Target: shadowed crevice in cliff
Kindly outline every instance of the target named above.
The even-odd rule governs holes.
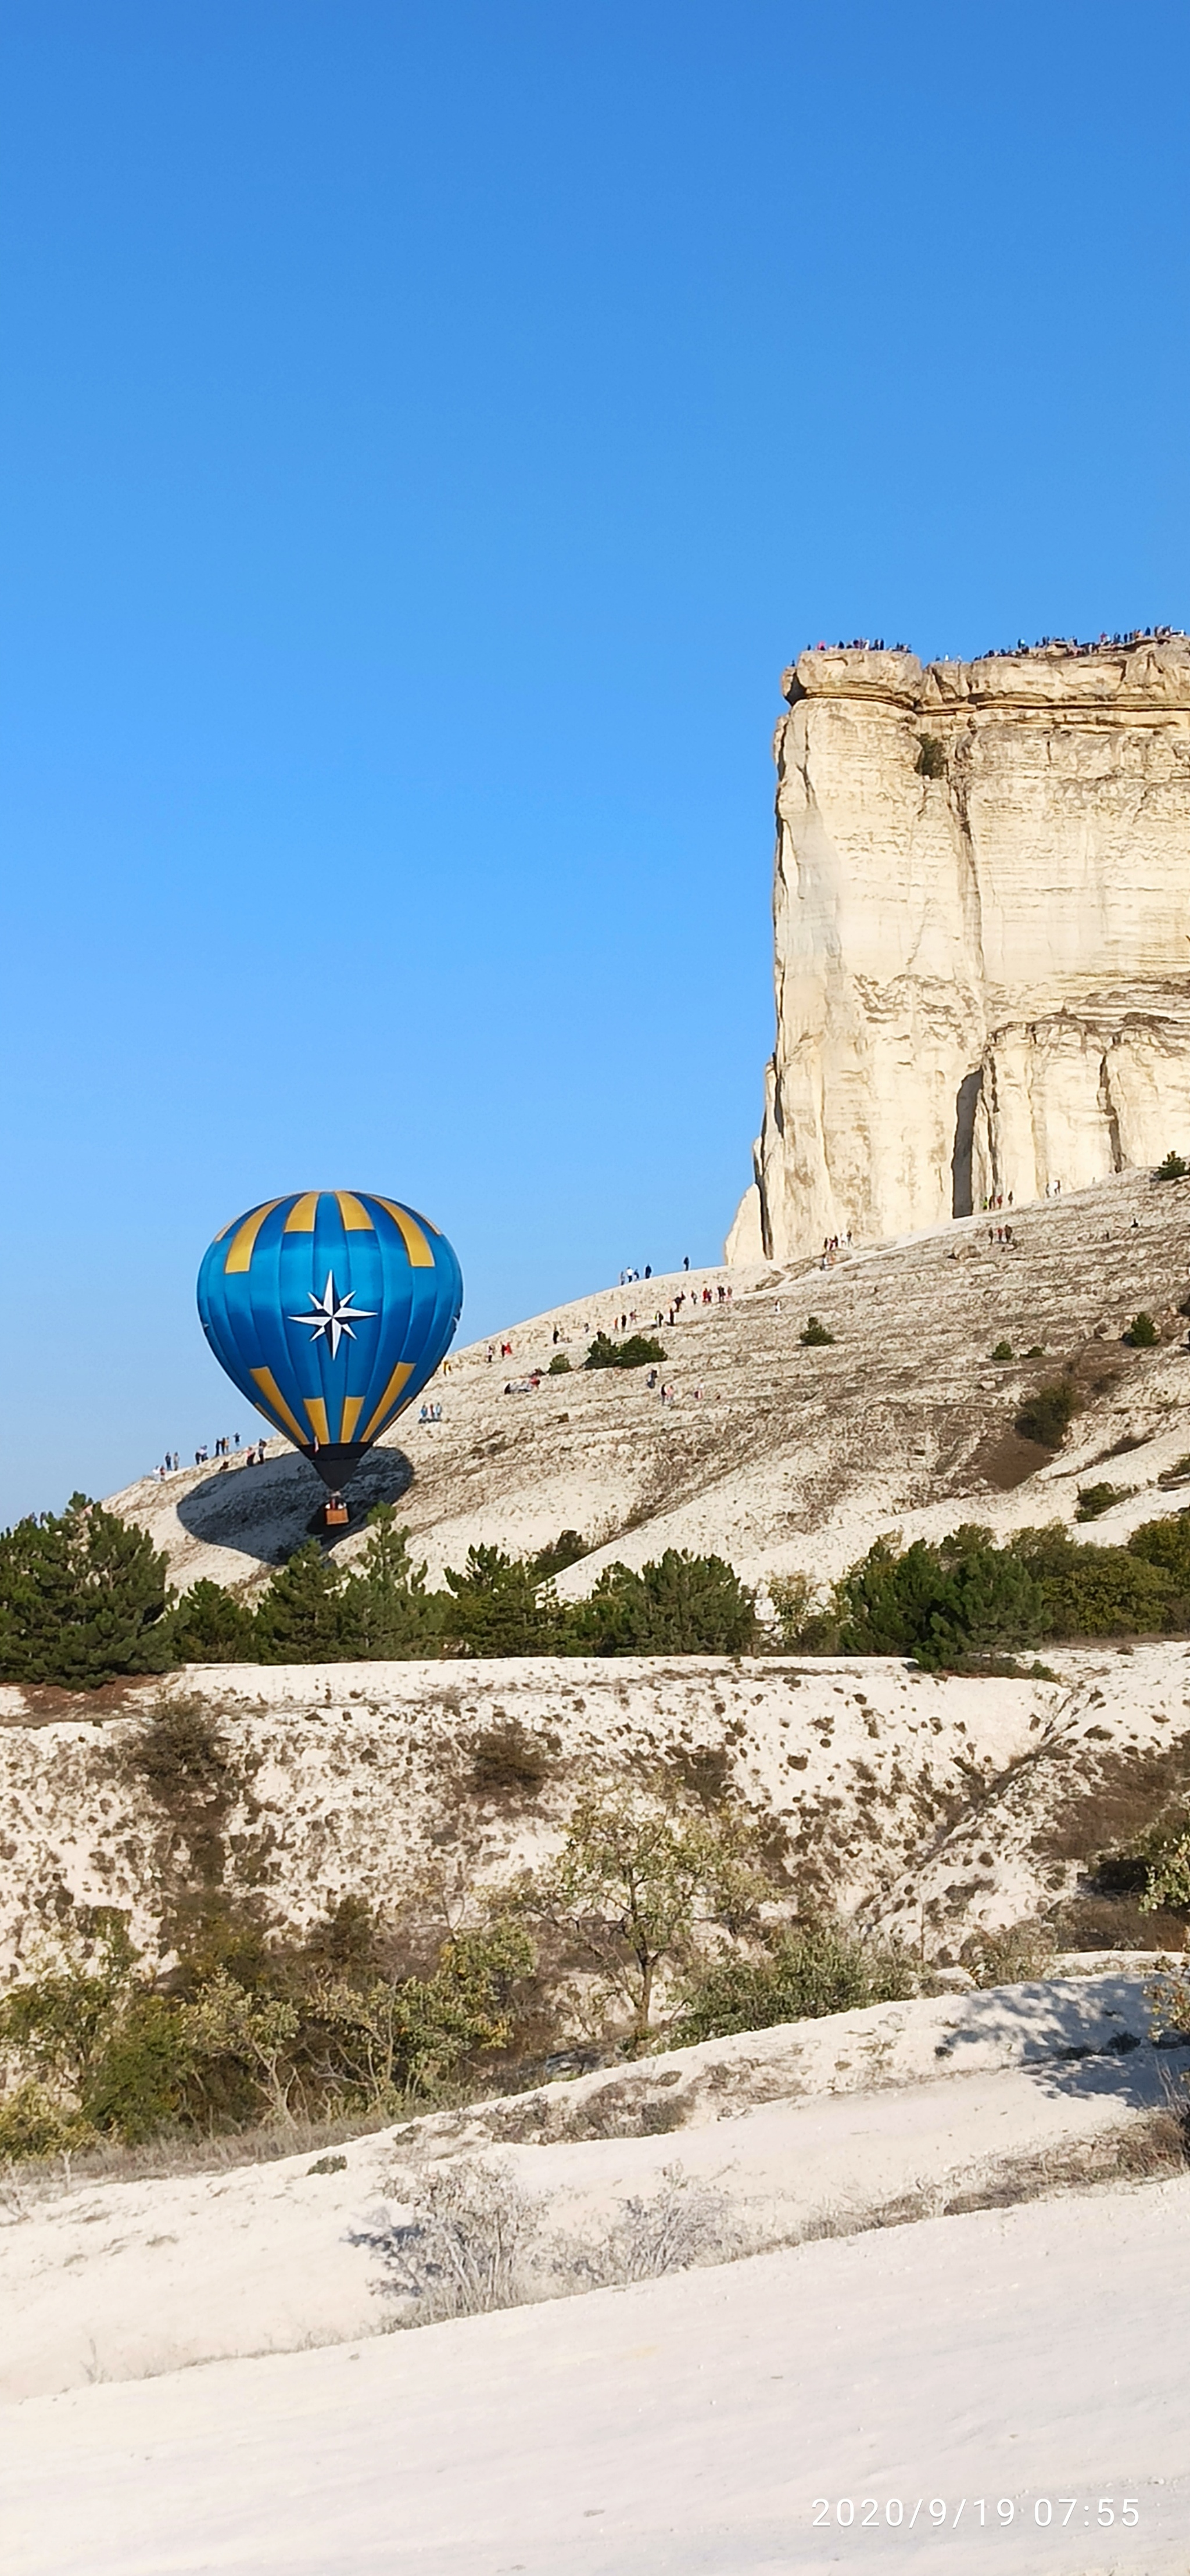
[[[956,1218],[970,1215],[973,1211],[973,1194],[972,1172],[975,1120],[983,1082],[982,1070],[978,1068],[965,1076],[959,1087],[956,1099],[955,1143],[952,1158],[952,1213]]]

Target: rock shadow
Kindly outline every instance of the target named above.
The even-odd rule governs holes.
[[[988,2071],[1013,2062],[1050,2095],[1107,2095],[1133,2111],[1162,2107],[1190,2063],[1190,2035],[1164,2034],[1154,2046],[1145,1979],[1107,1976],[1081,1984],[1042,1983],[963,1997],[962,2019],[936,2052],[959,2071]]]
[[[233,1459],[224,1462],[177,1503],[177,1517],[190,1536],[207,1546],[222,1547],[270,1565],[282,1562],[313,1535],[331,1548],[360,1531],[375,1504],[399,1501],[411,1487],[414,1471],[411,1461],[399,1448],[376,1448],[363,1462],[344,1493],[350,1516],[346,1527],[327,1533],[321,1522],[327,1490],[309,1462],[297,1453],[268,1458],[259,1465],[247,1466]]]

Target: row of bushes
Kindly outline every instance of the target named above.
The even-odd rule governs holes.
[[[179,1605],[176,1632],[179,1656],[186,1661],[254,1660],[277,1663],[373,1658],[571,1654],[725,1653],[746,1651],[756,1636],[755,1599],[723,1560],[671,1550],[638,1571],[618,1564],[604,1570],[586,1601],[560,1603],[551,1578],[568,1555],[564,1541],[531,1559],[515,1559],[493,1546],[472,1547],[463,1570],[447,1569],[443,1591],[429,1591],[391,1506],[380,1506],[356,1569],[347,1570],[311,1541],[275,1573],[252,1611],[209,1582],[198,1583]]]
[[[274,1572],[253,1605],[205,1578],[177,1600],[169,1591],[166,1562],[144,1534],[77,1496],[62,1514],[23,1522],[0,1536],[0,1679],[91,1689],[116,1676],[160,1672],[185,1662],[287,1663],[470,1656],[741,1654],[762,1643],[754,1595],[722,1558],[671,1550],[637,1570],[615,1563],[580,1603],[559,1602],[552,1577],[585,1551],[572,1531],[533,1558],[519,1559],[488,1545],[471,1548],[463,1571],[447,1570],[443,1590],[429,1590],[391,1505],[377,1506],[363,1552],[349,1569],[311,1541]],[[905,1655],[932,1669],[986,1663],[1050,1641],[1190,1632],[1190,1513],[1142,1524],[1122,1546],[1102,1547],[1078,1541],[1057,1524],[1019,1532],[1002,1545],[977,1523],[901,1550],[883,1537],[833,1587],[825,1607],[814,1607],[807,1578],[778,1579],[771,1587],[785,1645],[806,1652]]]
[[[485,1919],[410,1958],[399,1931],[357,1898],[345,1898],[305,1937],[268,1934],[251,1907],[237,1906],[208,1877],[174,1927],[177,1963],[155,1978],[135,1956],[123,1918],[112,1911],[81,1920],[74,1941],[0,2000],[0,2051],[11,2080],[0,2106],[0,2157],[56,2153],[111,2136],[130,2144],[157,2136],[401,2113],[497,2075],[515,2051],[567,2042],[577,2005],[585,2029],[631,2052],[838,2010],[914,1991],[919,1972],[904,1953],[866,1949],[839,1927],[820,1922],[766,1929],[766,1910],[776,1891],[749,1818],[721,1803],[710,1808],[658,1777],[579,1793],[558,1856],[492,1893]],[[205,1716],[166,1704],[146,1730],[135,1766],[161,1790],[162,1765],[182,1766],[185,1789],[202,1754],[205,1777],[228,1756]]]
[[[226,2134],[252,2125],[394,2111],[441,2088],[464,2062],[480,2060],[508,2041],[513,1992],[533,1967],[533,1946],[523,1925],[503,1921],[452,1936],[424,1975],[396,1972],[384,1957],[378,1924],[361,1901],[348,1898],[303,1942],[268,1939],[250,1917],[212,1915],[199,1939],[165,1981],[145,1973],[117,1913],[89,1927],[90,1942],[0,1999],[0,2045],[19,2078],[0,2104],[0,2158],[50,2154],[112,2136],[130,2145],[164,2133]]]
[[[288,1663],[361,1658],[742,1652],[756,1642],[755,1598],[722,1559],[671,1550],[638,1571],[617,1564],[603,1571],[588,1601],[560,1604],[552,1577],[587,1551],[579,1534],[569,1531],[532,1559],[516,1559],[493,1547],[471,1548],[463,1571],[447,1570],[443,1590],[429,1591],[392,1506],[377,1506],[362,1554],[349,1570],[311,1541],[275,1571],[254,1604],[205,1579],[177,1600],[169,1591],[167,1562],[142,1532],[77,1495],[62,1514],[27,1519],[0,1535],[0,1678],[89,1689],[119,1675],[155,1673],[187,1661]]]
[[[1059,1524],[1020,1531],[1001,1546],[987,1528],[967,1523],[939,1541],[917,1540],[901,1551],[883,1537],[835,1584],[825,1608],[811,1610],[807,1587],[797,1580],[773,1586],[787,1644],[811,1651],[910,1656],[927,1669],[983,1664],[1051,1641],[1190,1632],[1190,1513],[1141,1525],[1123,1545],[1104,1547],[1074,1540]]]

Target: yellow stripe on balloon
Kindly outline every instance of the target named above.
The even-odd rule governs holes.
[[[267,1218],[283,1202],[280,1197],[254,1210],[238,1229],[231,1244],[225,1263],[225,1275],[248,1272],[257,1238]]]
[[[364,1441],[371,1440],[396,1402],[412,1371],[412,1363],[400,1363],[393,1371],[383,1396],[367,1423],[361,1436]]]
[[[270,1370],[266,1368],[255,1368],[250,1372],[254,1381],[260,1389],[265,1401],[260,1410],[271,1409],[302,1448],[308,1447],[308,1434],[299,1423],[283,1397]]]
[[[322,1447],[330,1445],[330,1438],[325,1401],[321,1398],[303,1397],[302,1401],[316,1438]]]
[[[319,1193],[315,1191],[305,1193],[298,1197],[285,1222],[284,1233],[310,1233],[314,1231]]]
[[[350,1445],[354,1437],[364,1399],[358,1396],[345,1396],[343,1403],[339,1438],[342,1445]]]
[[[375,1231],[373,1220],[357,1195],[342,1190],[335,1193],[345,1231]]]
[[[377,1203],[385,1209],[400,1231],[411,1266],[420,1267],[434,1267],[433,1253],[420,1226],[401,1206],[384,1198],[378,1198]]]

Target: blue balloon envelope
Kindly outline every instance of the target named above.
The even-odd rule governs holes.
[[[426,1385],[451,1343],[461,1310],[463,1286],[459,1263],[449,1242],[427,1219],[397,1201],[362,1192],[314,1190],[267,1201],[234,1221],[211,1244],[200,1267],[196,1294],[204,1333],[223,1369],[250,1403],[309,1458],[333,1493],[344,1483],[374,1442]]]

